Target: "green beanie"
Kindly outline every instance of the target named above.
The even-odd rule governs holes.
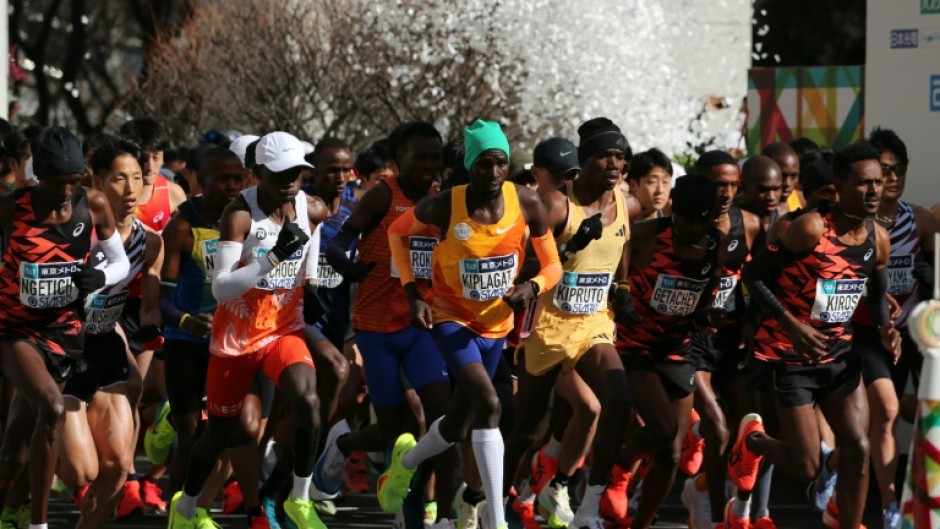
[[[504,151],[508,158],[510,154],[509,142],[498,123],[477,119],[471,126],[465,129],[464,134],[464,140],[465,154],[464,163],[465,167],[468,171],[482,152],[492,149],[498,149]]]

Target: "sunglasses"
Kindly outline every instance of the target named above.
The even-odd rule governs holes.
[[[893,171],[898,176],[905,176],[907,171],[908,167],[906,163],[900,163],[892,165],[881,163],[881,167],[882,171],[884,177],[888,177]]]

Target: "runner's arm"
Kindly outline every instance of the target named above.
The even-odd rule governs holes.
[[[116,230],[115,223],[107,198],[101,192],[94,190],[87,190],[88,204],[95,226],[99,246],[105,255],[107,263],[101,270],[104,274],[104,285],[109,286],[117,283],[126,277],[130,269],[130,265],[125,252],[124,245],[119,232]]]
[[[192,252],[193,242],[189,223],[177,214],[170,221],[162,233],[164,248],[164,258],[160,275],[161,279],[160,296],[160,310],[164,321],[177,327],[182,328],[180,321],[186,313],[179,309],[172,300],[177,286],[181,256],[188,255]]]
[[[340,231],[333,239],[327,249],[325,257],[330,266],[341,275],[345,276],[353,262],[348,258],[346,253],[352,243],[362,235],[370,232],[378,225],[390,206],[391,202],[391,192],[388,185],[380,183],[365,193],[355,206],[350,216],[344,223]]]
[[[541,267],[537,275],[529,281],[538,286],[538,292],[543,292],[554,287],[560,279],[562,274],[562,268],[558,253],[558,249],[553,237],[548,214],[541,200],[533,190],[516,185],[521,208],[527,224],[529,228],[531,244],[539,260]]]
[[[437,225],[443,234],[447,233],[450,214],[450,192],[443,193],[422,199],[417,205],[404,213],[390,225],[388,232],[389,243],[392,259],[399,271],[400,279],[409,300],[421,299],[416,287],[410,260],[410,251],[408,239],[410,235],[419,233],[430,225]]]
[[[888,282],[887,275],[887,269],[890,253],[890,239],[888,233],[879,225],[875,223],[877,258],[876,267],[867,285],[867,293],[868,305],[872,322],[878,329],[891,322],[889,306],[886,296]]]
[[[161,288],[160,275],[164,258],[163,239],[154,232],[147,230],[146,237],[145,269],[141,281],[141,294],[140,323],[142,328],[149,325],[158,327],[162,325],[162,320],[160,306]]]
[[[212,286],[213,295],[220,303],[235,298],[253,287],[274,268],[274,264],[266,254],[250,260],[242,267],[238,267],[241,256],[245,235],[250,228],[251,222],[250,212],[239,208],[244,205],[237,200],[227,207],[222,219],[220,229],[220,239]]]

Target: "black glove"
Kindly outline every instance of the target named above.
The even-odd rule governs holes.
[[[600,239],[602,235],[604,227],[601,218],[601,212],[596,214],[583,220],[574,235],[567,241],[565,251],[573,253],[584,249],[591,241]]]
[[[290,222],[286,222],[279,233],[277,241],[271,251],[279,261],[283,261],[289,257],[306,243],[310,239],[307,235],[296,223]]]
[[[78,289],[80,296],[90,293],[99,289],[104,286],[106,281],[104,272],[87,264],[81,264],[71,275],[72,284]]]
[[[343,270],[340,273],[346,281],[353,282],[362,282],[368,274],[376,265],[375,261],[364,262],[362,261],[350,262],[352,263]]]
[[[162,348],[164,341],[161,328],[155,325],[147,325],[140,328],[137,333],[137,339],[142,343],[144,350],[157,350]]]
[[[614,316],[615,322],[622,325],[636,325],[642,323],[643,319],[636,311],[631,292],[622,286],[615,285],[611,297],[611,303]]]
[[[316,289],[312,287],[308,287],[304,289],[303,310],[304,322],[308,325],[314,325],[320,320],[325,312],[325,309],[322,302],[316,292]]]
[[[934,272],[929,262],[925,260],[920,261],[914,263],[913,275],[918,283],[918,292],[920,300],[927,300],[931,299],[933,295],[934,277]]]

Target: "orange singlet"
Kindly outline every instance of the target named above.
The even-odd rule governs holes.
[[[158,176],[154,181],[152,193],[150,200],[145,204],[139,206],[135,212],[135,216],[144,224],[160,234],[168,223],[172,214],[172,207],[170,199],[168,182],[164,176]]]
[[[466,185],[454,187],[451,192],[451,214],[446,237],[433,251],[433,284],[428,296],[435,323],[452,322],[465,326],[485,338],[503,338],[513,326],[513,310],[501,298],[513,285],[523,260],[527,230],[514,184],[506,181],[502,187],[504,210],[502,218],[495,224],[484,225],[472,220],[466,208]]]

